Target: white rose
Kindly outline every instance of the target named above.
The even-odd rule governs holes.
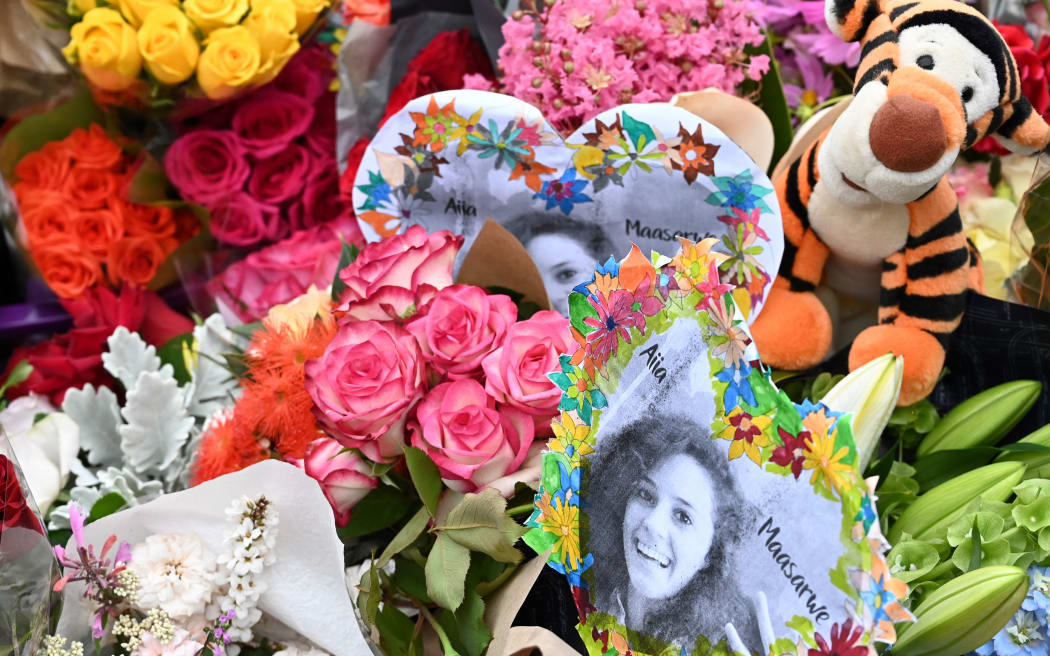
[[[71,467],[78,456],[80,442],[79,427],[71,418],[55,409],[44,397],[31,394],[12,401],[0,414],[0,424],[10,441],[16,459],[23,472],[32,495],[41,513],[45,514],[67,482]],[[46,414],[44,418],[34,424],[34,418],[40,414]]]

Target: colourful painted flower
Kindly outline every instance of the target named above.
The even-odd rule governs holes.
[[[723,398],[723,407],[728,409],[735,408],[741,400],[751,406],[756,404],[754,393],[748,380],[752,368],[747,362],[737,362],[733,366],[722,369],[716,376],[717,380],[728,383]]]
[[[428,145],[433,152],[440,152],[447,146],[466,137],[468,132],[468,126],[472,127],[480,115],[480,110],[469,119],[461,116],[454,111],[454,100],[444,107],[438,107],[436,99],[432,96],[426,112],[409,112],[417,127],[414,133],[414,145]]]
[[[693,184],[699,175],[714,176],[714,158],[721,146],[707,143],[703,138],[701,125],[698,124],[695,130],[691,135],[684,126],[680,125],[679,134],[679,143],[675,149],[675,156],[671,161],[671,168],[682,171],[687,184]]]
[[[556,571],[566,576],[567,581],[574,590],[583,588],[587,585],[582,578],[582,574],[593,565],[594,558],[592,554],[588,553],[581,559],[577,563],[575,567],[568,567],[564,564],[555,560],[548,561],[548,565]]]
[[[624,131],[604,149],[620,177],[624,175],[634,166],[646,172],[652,172],[651,164],[661,163],[666,157],[670,147],[658,132],[648,124],[635,120],[625,112],[621,112],[620,120]]]
[[[552,422],[552,430],[555,437],[547,444],[552,451],[562,453],[569,457],[571,461],[590,454],[594,452],[587,439],[591,428],[585,424],[577,424],[568,412],[561,410],[560,421]]]
[[[745,231],[743,224],[739,224],[733,233],[724,235],[722,240],[730,254],[729,258],[721,264],[720,269],[726,272],[730,280],[734,280],[737,285],[743,285],[748,283],[756,276],[761,274],[762,267],[755,256],[761,254],[763,247],[755,245],[757,233]]]
[[[858,643],[864,631],[864,627],[854,623],[852,619],[847,619],[843,624],[833,624],[830,634],[830,642],[819,634],[813,635],[818,647],[809,649],[808,656],[868,656],[870,647]]]
[[[544,181],[540,190],[532,197],[546,200],[546,209],[550,210],[556,206],[565,214],[569,216],[576,203],[592,202],[591,198],[581,192],[589,183],[585,180],[576,180],[576,168],[568,167],[559,179]]]
[[[705,201],[709,204],[724,207],[734,207],[749,211],[755,208],[759,208],[766,213],[772,213],[770,208],[762,198],[773,193],[773,189],[754,184],[749,168],[734,176],[711,177],[711,180],[719,190],[709,195]]]
[[[643,314],[634,308],[634,296],[627,290],[620,289],[611,293],[607,301],[601,298],[590,298],[591,304],[598,313],[598,317],[588,317],[583,320],[586,325],[595,329],[586,336],[588,347],[598,369],[604,373],[604,367],[609,358],[617,352],[620,339],[627,343],[631,342],[629,329],[634,328],[644,333],[645,321]]]
[[[579,498],[582,468],[570,466],[567,468],[565,463],[559,463],[560,477],[559,489],[554,493],[553,497],[555,501],[559,500],[565,505],[570,505],[579,506]]]
[[[542,529],[557,536],[554,552],[560,555],[561,562],[574,570],[578,569],[581,559],[581,553],[579,539],[579,506],[565,504],[561,498],[555,497],[552,505],[548,502],[543,510],[542,521]]]
[[[875,503],[875,499],[872,495],[864,494],[861,499],[861,505],[853,520],[859,522],[863,525],[865,536],[872,526],[877,522],[878,518]]]
[[[771,241],[767,234],[759,225],[761,214],[760,208],[755,207],[749,211],[736,207],[730,207],[731,215],[722,215],[718,217],[718,220],[728,225],[735,230],[742,225],[745,233],[753,233],[765,240]]]
[[[844,474],[851,471],[851,466],[841,461],[848,455],[849,447],[843,446],[836,451],[834,434],[830,435],[811,432],[810,437],[805,440],[805,447],[803,469],[814,470],[811,480],[812,485],[816,486],[823,482],[834,492],[841,492],[847,484]]]
[[[501,132],[494,120],[490,119],[488,127],[477,125],[473,131],[466,135],[466,139],[469,144],[469,149],[478,151],[480,160],[495,157],[495,168],[500,169],[502,164],[506,164],[508,168],[513,169],[519,161],[523,161],[531,152],[526,141],[521,136],[522,128],[517,126],[515,121],[510,121]]]
[[[761,450],[769,445],[769,439],[766,433],[772,421],[772,417],[761,415],[756,417],[744,411],[740,408],[735,408],[726,417],[727,426],[720,432],[719,437],[732,441],[729,452],[729,460],[738,458],[745,453],[756,464],[762,465]]]
[[[421,172],[431,172],[440,177],[440,165],[448,164],[448,160],[429,149],[426,145],[416,145],[408,134],[401,134],[402,145],[394,148],[395,152],[400,155],[409,159],[416,168]]]
[[[598,389],[590,385],[585,371],[571,364],[571,356],[562,355],[559,359],[561,367],[561,372],[556,372],[547,376],[564,392],[558,409],[565,411],[576,411],[585,426],[590,426],[593,409],[607,407],[607,400],[604,394]]]
[[[357,208],[360,211],[376,210],[385,203],[390,201],[391,188],[378,171],[368,171],[369,182],[362,185],[358,185],[357,189],[367,196],[366,201]]]
[[[796,480],[801,476],[805,459],[805,441],[810,437],[809,433],[804,431],[795,436],[778,426],[778,434],[782,444],[774,449],[771,458],[772,463],[790,468]]]

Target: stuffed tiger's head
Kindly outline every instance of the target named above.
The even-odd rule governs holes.
[[[849,205],[868,206],[883,202],[904,204],[920,198],[946,174],[960,152],[992,133],[1010,150],[1030,153],[1046,148],[1050,139],[1050,128],[1021,94],[1017,65],[1000,34],[982,14],[958,0],[825,0],[826,19],[832,31],[847,41],[861,41],[863,48],[852,102],[828,133],[818,161],[821,179],[835,196]]]

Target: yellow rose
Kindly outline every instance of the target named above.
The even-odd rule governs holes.
[[[82,15],[89,11],[97,6],[96,0],[71,0],[71,4],[76,13]]]
[[[260,45],[261,63],[253,83],[258,84],[265,84],[278,75],[288,61],[299,49],[300,45],[296,32],[296,12],[291,0],[253,0],[251,12],[244,23],[257,39]]]
[[[88,11],[80,22],[71,28],[71,42],[62,50],[66,58],[72,65],[79,61],[81,71],[95,86],[108,91],[122,91],[134,83],[141,69],[141,59],[136,41],[136,33],[115,10],[106,8],[95,8]]]
[[[189,20],[181,11],[173,7],[160,7],[150,13],[137,34],[140,53],[147,68],[157,80],[164,84],[171,85],[179,84],[193,75],[200,53],[200,49]]]
[[[296,14],[297,22],[296,31],[298,35],[304,34],[313,24],[319,13],[330,5],[330,0],[293,0],[296,8]]]
[[[178,0],[117,0],[117,2],[110,1],[111,4],[119,4],[120,11],[130,24],[137,29],[141,26],[151,12],[160,7],[178,7]]]
[[[223,99],[250,85],[259,69],[260,61],[260,50],[258,41],[248,28],[239,25],[234,27],[215,29],[205,41],[205,48],[198,63],[197,80],[204,93],[211,99]]]
[[[183,7],[188,17],[204,32],[209,32],[215,29],[232,26],[238,24],[248,9],[248,0],[184,0]]]

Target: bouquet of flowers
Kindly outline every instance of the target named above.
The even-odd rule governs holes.
[[[14,194],[21,214],[16,232],[48,286],[62,299],[78,298],[95,285],[128,283],[143,286],[151,285],[164,261],[182,244],[200,231],[200,223],[190,211],[163,205],[148,205],[129,201],[128,186],[137,169],[136,162],[98,123],[92,123],[86,128],[76,128],[64,139],[48,142],[40,149],[23,156],[14,167]]]
[[[213,100],[223,100],[273,80],[281,72],[329,6],[332,0],[274,0],[250,3],[246,0],[121,0],[115,4],[90,0],[34,0],[34,4],[60,25],[69,26],[70,40],[62,52],[71,65],[76,65],[99,96],[113,104],[154,108],[170,108],[181,96],[203,96]]]
[[[335,74],[331,52],[320,46],[311,46],[298,54],[272,84],[198,120],[196,126],[183,132],[172,144],[163,158],[168,177],[185,200],[205,206],[210,212],[210,232],[221,242],[242,248],[285,239],[292,231],[311,227],[344,214],[335,161],[335,117],[334,94],[328,90]]]

